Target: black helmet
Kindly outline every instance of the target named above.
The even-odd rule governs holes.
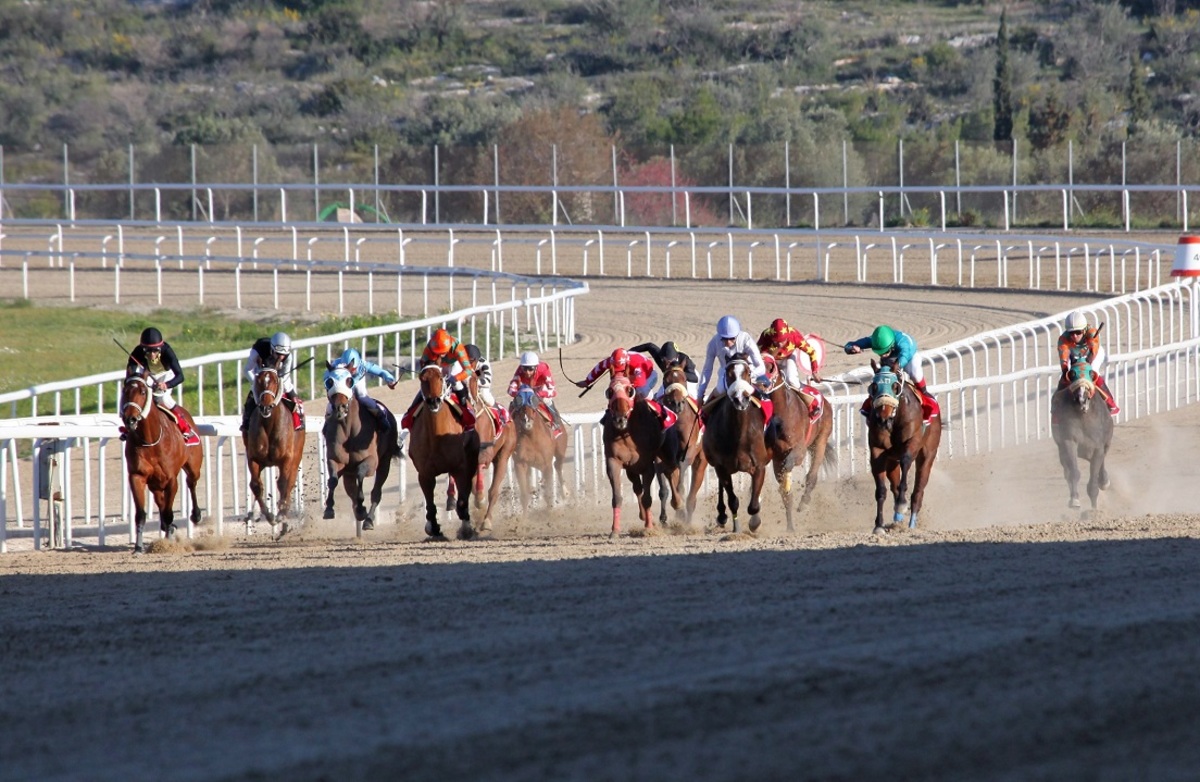
[[[664,363],[669,365],[669,364],[677,362],[679,359],[678,352],[673,341],[667,341],[661,346],[660,356]]]
[[[480,349],[475,344],[469,344],[464,347],[470,361],[475,362],[480,360],[482,356]]]
[[[143,330],[140,340],[140,345],[145,348],[160,348],[164,342],[161,332],[157,329],[153,327],[149,327]]]

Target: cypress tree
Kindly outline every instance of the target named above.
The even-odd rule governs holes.
[[[1009,41],[1006,22],[1006,11],[1002,11],[996,44],[997,56],[993,86],[994,122],[993,137],[994,141],[1008,141],[1012,140],[1013,122],[1013,106],[1011,69],[1009,63]]]

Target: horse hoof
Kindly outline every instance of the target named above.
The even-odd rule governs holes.
[[[887,531],[885,527],[881,526],[876,526],[873,531],[873,534],[880,536],[886,535]]]
[[[1080,508],[1081,504],[1080,500],[1076,499],[1071,499],[1068,504],[1068,508]]]
[[[136,555],[145,555],[145,549],[144,545],[135,545],[133,552]]]
[[[362,530],[369,531],[374,529],[374,522],[369,519],[365,519],[362,524]]]
[[[757,516],[752,516],[749,521],[748,526],[750,532],[756,532],[761,525],[761,519]]]
[[[327,507],[324,511],[323,515],[323,519],[327,520],[335,518],[335,514],[333,508]]]

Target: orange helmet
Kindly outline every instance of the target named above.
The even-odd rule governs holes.
[[[623,348],[618,348],[610,355],[610,363],[613,369],[619,371],[623,371],[628,367],[629,361],[629,354],[627,350]]]
[[[430,349],[436,354],[441,355],[447,353],[451,349],[454,340],[448,332],[443,328],[439,328],[433,334],[429,343]]]

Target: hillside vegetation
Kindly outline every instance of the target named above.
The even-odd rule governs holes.
[[[920,0],[809,0],[791,3],[726,0],[343,0],[147,2],[80,0],[50,3],[0,0],[0,131],[5,181],[62,181],[62,146],[69,146],[71,182],[188,181],[194,166],[201,181],[249,181],[252,164],[259,181],[290,181],[318,165],[338,172],[324,179],[365,182],[376,162],[390,182],[431,182],[431,148],[443,151],[437,163],[441,183],[492,181],[497,149],[502,182],[520,184],[532,169],[540,185],[553,164],[560,183],[611,181],[610,147],[620,148],[625,183],[661,183],[666,175],[659,163],[672,149],[691,183],[723,183],[729,145],[737,146],[738,181],[780,183],[784,143],[796,169],[792,184],[841,184],[844,165],[852,182],[895,181],[883,171],[902,138],[914,170],[905,181],[942,180],[947,145],[955,141],[1056,151],[1073,141],[1076,164],[1088,162],[1098,181],[1120,181],[1113,167],[1113,145],[1135,138],[1151,162],[1200,130],[1200,0],[1049,0],[1005,3]],[[1067,163],[1059,153],[1044,163],[1030,162],[1030,178],[1065,176]],[[1003,178],[1007,164],[984,153],[972,164],[984,180]],[[6,207],[33,217],[59,205],[29,201]],[[546,208],[514,197],[506,206],[511,216]],[[584,218],[602,204],[573,204]],[[858,152],[843,164],[843,140]]]

